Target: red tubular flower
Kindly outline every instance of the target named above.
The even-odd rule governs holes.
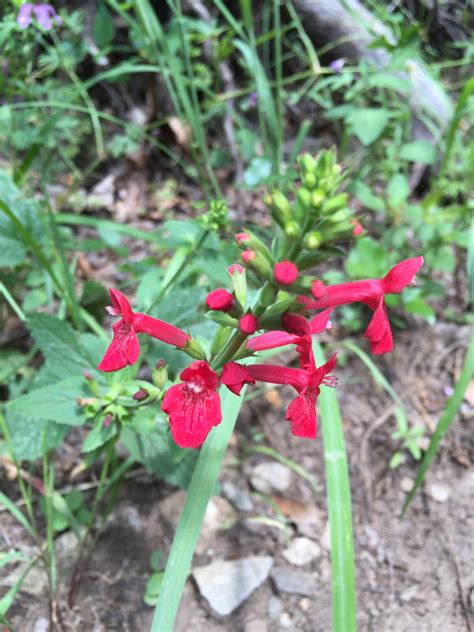
[[[352,231],[352,234],[354,237],[358,236],[362,233],[364,229],[362,224],[357,220],[354,219],[350,222],[354,227]]]
[[[275,264],[273,272],[274,279],[278,284],[285,285],[291,285],[298,279],[299,273],[297,266],[293,262],[289,261],[283,261]]]
[[[114,334],[113,340],[97,368],[105,372],[117,371],[128,364],[132,365],[138,360],[140,349],[137,334],[145,333],[164,342],[181,348],[186,346],[191,336],[173,325],[141,313],[133,312],[129,303],[125,296],[119,290],[109,289],[112,305],[106,308],[109,314],[122,317],[112,327]]]
[[[315,301],[305,302],[305,309],[319,309],[336,306],[353,302],[361,302],[369,306],[374,313],[365,333],[371,344],[371,351],[375,354],[380,354],[391,351],[393,347],[393,341],[384,298],[385,294],[398,293],[411,283],[424,262],[422,256],[405,260],[397,264],[381,279],[364,280],[340,284],[326,287],[324,293]]]
[[[235,235],[237,245],[239,246],[243,246],[244,244],[250,240],[250,238],[248,234],[244,232],[240,232]]]
[[[230,292],[225,289],[220,288],[213,291],[208,294],[205,301],[207,306],[210,310],[219,311],[229,311],[233,308],[235,304],[235,300],[234,296]]]
[[[252,335],[258,328],[259,324],[258,320],[253,314],[249,313],[242,316],[239,320],[239,328],[241,332],[247,335]]]
[[[290,403],[286,413],[285,419],[291,422],[292,434],[299,437],[316,439],[317,429],[317,424],[315,404],[320,391],[320,385],[335,386],[336,382],[335,378],[329,375],[336,365],[336,355],[334,354],[324,365],[318,368],[316,366],[306,369],[298,369],[269,365],[250,365],[245,367],[233,362],[224,365],[221,381],[235,394],[239,394],[245,383],[253,384],[256,380],[269,383],[290,385],[298,392],[298,396]]]
[[[222,418],[219,396],[217,390],[219,383],[219,377],[210,367],[208,363],[199,359],[191,364],[179,374],[182,382],[170,387],[163,398],[162,411],[169,415],[169,419],[172,436],[177,445],[183,448],[197,448],[201,446],[212,427],[219,424]]]
[[[251,261],[255,260],[256,258],[256,252],[253,250],[246,250],[242,252],[241,253],[241,257],[244,263],[247,264]]]
[[[234,275],[239,275],[243,273],[244,269],[240,264],[234,263],[228,267],[228,272],[231,277]]]
[[[319,280],[316,280],[312,282],[311,287],[311,293],[315,299],[317,299],[321,298],[325,295],[326,291],[326,286],[323,282]]]

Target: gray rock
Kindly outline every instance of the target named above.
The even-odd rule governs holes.
[[[264,620],[258,619],[253,619],[244,623],[244,632],[268,632],[268,628],[267,624]]]
[[[254,556],[233,561],[218,560],[206,566],[195,568],[192,572],[198,586],[200,594],[206,599],[210,606],[218,615],[225,616],[232,612],[252,594],[267,578],[274,560],[268,556]]]
[[[293,540],[289,546],[282,553],[283,557],[291,564],[297,566],[303,566],[320,556],[321,552],[319,545],[308,538],[304,537],[298,537]]]
[[[276,462],[271,462],[267,463],[261,463],[254,467],[251,476],[251,481],[252,485],[256,490],[266,494],[274,493],[275,491],[280,492],[287,490],[291,483],[292,473],[290,469]]]
[[[449,487],[441,483],[433,483],[429,485],[427,490],[429,494],[433,500],[439,503],[444,503],[448,500],[450,495],[450,491]]]
[[[40,617],[34,621],[33,632],[48,632],[49,628],[49,620],[44,617]]]
[[[296,594],[306,596],[314,596],[316,589],[316,581],[313,575],[307,572],[288,569],[280,567],[272,570],[271,578],[278,592],[285,593]]]
[[[246,490],[235,485],[229,481],[222,482],[222,493],[232,504],[238,511],[245,512],[253,511],[254,506],[249,494]]]
[[[273,621],[278,619],[283,609],[282,604],[279,598],[274,595],[271,595],[268,601],[267,610],[267,614],[269,619]]]

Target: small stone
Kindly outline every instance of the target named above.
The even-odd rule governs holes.
[[[207,601],[212,609],[221,616],[228,615],[249,597],[267,578],[274,560],[268,556],[254,556],[231,561],[218,560],[206,566],[195,568],[192,573],[201,594]]]
[[[301,571],[292,570],[280,567],[272,570],[271,577],[276,589],[280,592],[284,593],[297,594],[305,596],[313,596],[316,590],[316,582],[314,577],[312,574]]]
[[[433,500],[439,503],[445,503],[448,499],[450,495],[450,490],[447,486],[440,483],[433,483],[428,486],[427,491]]]
[[[403,477],[400,482],[399,485],[400,489],[405,493],[409,493],[412,489],[414,484],[412,479],[408,477]]]
[[[222,493],[232,504],[238,511],[245,512],[253,511],[254,506],[249,494],[245,489],[239,487],[228,481],[224,481],[222,484]]]
[[[314,560],[321,554],[321,550],[318,544],[317,544],[308,538],[304,537],[298,537],[293,540],[289,547],[282,552],[283,557],[291,564],[297,566],[303,566]]]
[[[400,599],[405,602],[411,601],[417,594],[418,590],[418,585],[414,584],[403,591],[400,595]]]
[[[327,520],[324,530],[323,534],[321,538],[321,543],[326,550],[329,551],[331,550],[331,543],[330,526],[328,521]]]
[[[288,612],[284,612],[280,615],[279,622],[279,623],[281,627],[287,629],[292,627],[292,620]]]
[[[304,503],[284,498],[274,498],[275,502],[284,515],[292,522],[296,525],[299,533],[310,538],[321,532],[322,526],[322,518],[315,505],[310,503]]]
[[[300,609],[304,612],[307,612],[309,609],[311,605],[311,601],[308,597],[304,597],[300,600],[299,605]]]
[[[291,483],[292,473],[290,469],[276,462],[272,462],[268,463],[261,463],[254,467],[251,476],[251,483],[254,488],[262,493],[269,494],[275,492],[275,491],[280,492],[287,490]]]
[[[268,627],[266,622],[260,619],[252,619],[251,621],[245,622],[243,632],[268,632]]]
[[[267,610],[268,617],[270,620],[274,620],[278,619],[282,611],[282,605],[280,599],[274,595],[271,595],[268,601]]]
[[[40,617],[34,621],[33,632],[48,632],[49,628],[49,620],[44,617]]]

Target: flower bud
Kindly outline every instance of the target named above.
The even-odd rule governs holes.
[[[231,311],[235,304],[235,299],[233,295],[225,289],[219,288],[209,293],[206,298],[206,304],[209,309],[217,311]]]
[[[304,239],[304,246],[310,250],[315,250],[321,245],[322,241],[322,237],[320,231],[312,231],[306,235]]]
[[[162,389],[164,388],[168,380],[168,372],[166,368],[166,362],[164,359],[160,359],[156,364],[156,367],[152,369],[151,373],[152,375],[152,379],[153,383],[157,388]]]
[[[139,389],[132,397],[135,401],[142,401],[148,398],[149,394],[147,390],[143,389]]]
[[[272,215],[277,223],[283,227],[292,220],[293,214],[292,208],[289,202],[285,196],[281,191],[277,190],[271,195],[271,201],[270,206],[272,211]]]
[[[261,276],[266,279],[271,278],[272,268],[271,270],[271,265],[267,258],[263,256],[260,252],[251,251],[245,251],[241,253],[241,257],[248,267],[254,271],[257,275]]]
[[[284,225],[284,231],[287,237],[291,238],[295,238],[299,236],[301,229],[300,225],[295,221],[291,221]]]
[[[297,199],[298,201],[303,207],[308,208],[311,206],[311,192],[307,189],[303,187],[302,187],[298,190],[297,195]]]
[[[311,196],[311,202],[312,206],[317,208],[321,207],[322,204],[325,198],[324,193],[320,190],[314,190]]]
[[[284,285],[292,285],[297,279],[299,274],[297,266],[293,262],[289,261],[283,261],[275,264],[273,272],[273,276],[275,281],[279,284]]]
[[[237,245],[240,246],[244,246],[249,240],[250,239],[249,235],[245,232],[240,232],[235,235]]]
[[[242,252],[241,253],[241,257],[244,263],[247,264],[256,259],[256,252],[252,250],[246,250]]]
[[[233,264],[227,269],[231,277],[231,283],[233,291],[237,300],[243,309],[245,308],[246,302],[247,290],[246,273],[244,268],[239,264]]]
[[[228,267],[228,272],[231,277],[233,277],[237,275],[242,274],[245,272],[244,268],[239,264],[235,263]]]
[[[242,333],[248,335],[252,335],[258,329],[259,323],[257,318],[251,313],[247,313],[240,318],[239,323],[239,328]]]
[[[106,428],[110,426],[110,425],[113,421],[113,417],[112,413],[107,413],[104,417],[102,423],[103,427]]]
[[[363,225],[357,220],[354,219],[350,222],[354,227],[352,231],[352,235],[355,237],[359,236],[364,230]]]
[[[303,176],[302,181],[302,182],[307,189],[311,190],[315,188],[316,188],[318,182],[316,176],[312,173],[308,173]]]
[[[324,283],[320,280],[316,280],[312,282],[311,287],[311,292],[312,296],[316,299],[319,299],[323,297],[326,293],[326,287]]]
[[[316,162],[315,158],[308,153],[304,153],[299,159],[300,168],[304,174],[309,173],[313,173],[316,167]]]

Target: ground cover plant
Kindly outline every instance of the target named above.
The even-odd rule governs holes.
[[[428,498],[444,507],[451,484],[459,487],[459,512],[471,484],[462,472],[473,461],[466,426],[471,414],[474,347],[467,339],[472,317],[473,94],[472,13],[453,4],[449,20],[442,10],[430,19],[417,7],[355,2],[349,19],[344,3],[335,3],[335,22],[321,23],[305,1],[262,3],[108,1],[94,5],[9,2],[1,13],[0,40],[4,54],[0,112],[0,382],[1,535],[0,622],[8,629],[24,629],[34,616],[38,629],[84,629],[98,623],[117,629],[280,629],[371,629],[406,629],[443,620],[438,610],[416,611],[431,583],[416,575],[408,588],[375,590],[388,567],[392,584],[406,557],[403,540],[386,556],[374,526],[373,507],[388,517],[385,529],[405,529],[410,503],[415,503],[412,533],[446,532],[446,515],[423,510]],[[470,626],[469,586],[462,547],[468,540],[468,526],[455,548],[447,537],[435,556],[448,556],[448,571],[431,582],[454,603],[442,626]],[[98,562],[105,546],[115,547],[114,528],[134,528],[121,545],[139,580],[128,598],[113,590],[126,568],[114,575]],[[433,341],[429,364],[438,382],[418,384],[424,340]],[[129,486],[145,476],[146,499],[142,507]],[[380,612],[365,593],[385,595],[392,596]],[[269,574],[274,591],[263,608],[260,597]],[[150,515],[145,538],[136,507]],[[383,483],[404,493],[380,492],[374,471]],[[231,511],[211,528],[210,514]],[[212,596],[213,575],[226,599]],[[297,477],[291,492],[278,477]],[[234,575],[243,576],[241,594],[235,594]],[[383,411],[374,415],[374,398],[385,402]],[[332,605],[317,615],[320,597]],[[96,595],[90,587],[93,572],[100,587]],[[256,474],[271,465],[265,482]],[[444,592],[450,579],[456,594]]]

